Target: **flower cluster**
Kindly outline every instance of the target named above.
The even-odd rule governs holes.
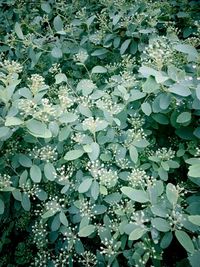
[[[52,162],[56,160],[57,159],[58,153],[55,151],[57,150],[56,147],[52,147],[51,145],[48,145],[44,146],[40,148],[34,147],[31,151],[30,149],[29,156],[36,158],[34,159],[40,159],[42,161],[48,162]]]
[[[25,118],[30,116],[34,116],[34,115],[36,111],[37,105],[34,101],[35,100],[27,99],[20,99],[18,103],[18,107],[20,111],[20,115],[24,117]]]
[[[115,186],[118,180],[118,174],[116,170],[108,169],[105,168],[103,163],[101,165],[99,161],[95,161],[93,162],[88,162],[86,169],[90,172],[93,177],[99,180],[100,185],[107,187],[105,188],[110,188]]]
[[[161,148],[157,149],[157,150],[154,155],[161,161],[167,161],[173,159],[175,156],[175,150],[174,152],[171,148],[167,149],[166,147]]]
[[[32,74],[30,80],[30,88],[33,95],[36,95],[38,92],[48,88],[46,84],[45,85],[45,80],[41,75],[37,74]]]
[[[69,95],[69,88],[65,87],[60,87],[58,94],[59,101],[62,109],[65,110],[71,107],[74,103],[74,101],[72,97],[70,96]]]
[[[153,182],[152,178],[148,176],[144,170],[139,170],[141,169],[134,168],[128,177],[128,181],[131,187],[136,188],[144,188],[149,185],[151,185]]]
[[[47,229],[47,224],[43,224],[43,222],[41,221],[36,221],[32,228],[33,236],[33,241],[39,250],[40,249],[44,248],[46,247],[48,242],[47,235],[48,233],[46,227]]]
[[[8,187],[10,187],[12,184],[11,177],[7,174],[2,174],[4,175],[0,174],[0,191],[2,191]]]
[[[174,62],[173,61],[173,48],[167,37],[161,37],[154,40],[145,48],[144,52],[143,52],[145,56],[143,60],[144,63],[152,65],[155,65],[158,70],[161,70],[166,64]]]
[[[135,141],[140,141],[144,139],[146,139],[147,135],[146,134],[142,128],[141,129],[133,128],[135,129],[131,129],[127,130],[126,134],[126,138],[124,142],[125,146],[129,146],[130,145]]]
[[[98,264],[96,257],[96,255],[89,251],[84,251],[86,252],[82,253],[80,257],[78,258],[78,262],[82,264],[83,264],[83,266],[87,267],[91,267],[96,266],[97,262]]]
[[[0,66],[7,71],[8,75],[12,76],[15,73],[21,73],[23,69],[23,66],[19,63],[15,61],[4,60],[3,62],[0,62]]]

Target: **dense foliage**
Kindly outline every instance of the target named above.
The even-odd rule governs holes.
[[[46,1],[0,0],[0,34],[0,183],[0,266],[70,267],[74,266],[97,267],[189,266],[198,267],[200,258],[200,69],[199,43],[200,23],[199,19],[200,9],[200,1],[178,0],[137,0],[133,1],[123,0],[52,0]]]

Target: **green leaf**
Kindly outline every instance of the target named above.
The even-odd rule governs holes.
[[[10,131],[11,130],[7,127],[3,127],[5,126],[1,127],[0,128],[0,138],[6,137],[9,133]]]
[[[99,49],[98,49],[91,53],[91,56],[100,56],[105,54],[109,52],[107,49],[103,48]]]
[[[44,219],[50,218],[51,217],[57,213],[58,211],[55,209],[51,209],[53,210],[49,210],[42,215],[41,217]]]
[[[143,92],[147,93],[149,94],[154,92],[158,90],[159,90],[159,86],[155,80],[156,79],[151,76],[149,76],[144,84],[143,84],[142,88]]]
[[[84,153],[84,151],[80,149],[74,149],[76,150],[71,150],[66,153],[64,157],[65,160],[69,161],[77,159],[81,157]]]
[[[141,106],[141,108],[145,115],[146,114],[148,116],[152,113],[152,109],[150,104],[148,102],[144,102]]]
[[[79,234],[78,232],[79,237],[86,237],[92,234],[96,229],[97,228],[93,225],[88,225],[86,226],[81,229],[80,228]]]
[[[22,199],[21,204],[22,206],[25,211],[30,211],[31,207],[31,203],[29,197],[27,193],[22,193]]]
[[[120,54],[123,55],[126,51],[131,42],[131,39],[126,39],[128,40],[125,40],[122,44],[120,48]]]
[[[136,202],[143,203],[145,203],[149,201],[148,195],[145,191],[141,190],[133,189],[134,188],[124,186],[124,187],[121,188],[122,193],[124,194],[132,200]]]
[[[64,212],[61,211],[59,215],[60,221],[63,225],[68,226],[68,224],[69,224],[66,216]]]
[[[181,96],[186,97],[190,95],[191,95],[191,91],[190,90],[187,86],[182,84],[177,83],[173,85],[169,88],[169,90],[170,92]]]
[[[135,229],[130,233],[129,238],[129,240],[137,240],[141,238],[147,231],[148,230],[140,227],[139,227]]]
[[[21,119],[14,117],[6,117],[5,126],[17,126],[23,124],[23,121]]]
[[[129,148],[129,152],[131,160],[135,163],[138,161],[138,152],[136,148],[136,146],[135,148],[132,144]]]
[[[191,254],[188,258],[190,263],[192,267],[199,267],[200,252],[200,250],[195,251],[192,255]]]
[[[179,197],[178,192],[176,188],[173,184],[169,183],[168,182],[166,189],[166,194],[169,201],[172,205],[175,205],[177,203],[178,197]]]
[[[62,20],[58,14],[54,19],[53,22],[54,27],[57,32],[64,30],[63,29],[63,24]]]
[[[0,197],[0,214],[1,216],[4,212],[5,206],[3,201]]]
[[[84,218],[83,216],[79,225],[79,229],[81,229],[86,226],[89,225],[90,219],[88,216],[84,216]]]
[[[195,164],[191,166],[190,165],[188,175],[195,178],[200,178],[200,164]]]
[[[55,75],[56,84],[59,84],[63,82],[67,82],[67,78],[65,74],[63,73],[59,73]]]
[[[131,92],[131,96],[128,101],[130,102],[138,100],[145,97],[146,95],[146,93],[142,92],[141,92],[138,90],[132,90]]]
[[[28,167],[28,168],[32,166],[32,160],[30,158],[23,154],[21,154],[18,156],[18,160],[20,164],[24,167]]]
[[[62,54],[62,50],[58,47],[54,47],[51,52],[51,55],[55,58],[62,58],[63,52]]]
[[[91,178],[87,178],[79,185],[78,190],[79,193],[83,193],[87,192],[90,188],[92,184],[93,179]]]
[[[71,112],[66,112],[64,113],[63,113],[59,119],[59,120],[61,123],[65,123],[66,124],[71,123],[77,120],[78,119],[78,115],[75,114]]]
[[[165,73],[158,71],[152,68],[145,66],[143,66],[139,68],[139,72],[144,76],[142,77],[148,78],[150,76],[154,76],[157,83],[164,83],[167,79],[168,81],[168,77],[165,74]]]
[[[150,221],[152,222],[152,226],[158,230],[159,231],[163,232],[167,232],[171,230],[171,228],[169,222],[168,223],[165,219],[161,218],[154,218]]]
[[[105,213],[107,211],[107,207],[104,205],[96,205],[91,209],[93,210],[91,210],[93,214],[98,215]]]
[[[190,121],[191,119],[191,113],[189,112],[183,112],[178,116],[176,121],[178,122],[176,123],[186,123]]]
[[[59,134],[58,138],[59,142],[61,142],[65,140],[69,137],[71,130],[69,126],[65,126],[67,127],[63,127],[59,132]]]
[[[153,114],[152,117],[155,121],[163,125],[165,125],[169,124],[169,120],[167,116],[163,114]]]
[[[91,142],[90,149],[91,147],[91,152],[88,152],[88,155],[91,161],[94,161],[98,159],[100,152],[100,148],[98,143],[94,142],[92,144]]]
[[[199,101],[200,99],[200,84],[198,84],[196,90],[196,95],[198,99]]]
[[[51,7],[49,3],[45,2],[41,4],[41,9],[47,13],[50,13],[51,11]]]
[[[91,189],[91,196],[95,199],[93,200],[97,200],[100,192],[100,189],[99,184],[96,180],[92,182]]]
[[[24,37],[20,24],[17,22],[16,21],[14,28],[16,35],[17,33],[18,38],[23,40],[24,38]]]
[[[190,57],[189,56],[190,61],[194,61],[199,58],[198,52],[193,46],[186,44],[179,44],[174,47],[177,51],[188,54]]]
[[[197,127],[193,132],[193,133],[196,137],[200,139],[200,127]]]
[[[45,201],[48,197],[47,193],[42,189],[39,189],[36,193],[37,198],[42,201]]]
[[[61,225],[59,215],[60,214],[56,214],[53,219],[51,225],[51,229],[53,232],[58,230],[59,229]]]
[[[48,127],[43,123],[34,119],[30,120],[26,123],[26,125],[28,130],[30,134],[36,137],[45,138],[51,138],[52,136],[52,134],[50,130],[46,128]]]
[[[167,234],[166,232],[162,239],[160,243],[161,248],[165,249],[166,248],[170,245],[171,241],[172,243],[173,236],[171,232],[167,232]]]
[[[12,194],[15,199],[21,202],[22,200],[22,194],[19,189],[16,189],[12,191]]]
[[[139,148],[143,148],[148,146],[149,144],[149,142],[147,140],[143,139],[138,141],[137,140],[132,142],[133,145]]]
[[[190,215],[189,217],[188,215],[188,220],[192,223],[196,225],[200,226],[200,215]]]
[[[92,74],[97,73],[106,73],[107,71],[108,70],[104,67],[100,66],[95,66],[94,68],[93,66],[92,73]]]
[[[187,233],[181,230],[176,230],[175,233],[175,235],[180,244],[184,247],[186,251],[192,254],[193,252],[194,254],[195,249],[191,239]]]
[[[163,93],[163,94],[160,95],[160,97],[159,104],[161,109],[165,110],[169,107],[171,100],[171,95],[168,95]]]
[[[56,177],[56,171],[52,163],[46,163],[44,166],[44,173],[46,178],[50,181],[54,181]]]
[[[38,183],[41,181],[42,176],[41,169],[36,165],[32,165],[32,167],[30,169],[30,176],[33,182]]]
[[[112,205],[119,202],[120,201],[122,197],[120,193],[114,192],[116,193],[112,193],[108,195],[104,198],[104,201]]]

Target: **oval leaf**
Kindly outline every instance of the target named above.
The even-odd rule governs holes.
[[[41,181],[42,175],[40,168],[36,165],[32,165],[32,167],[30,169],[30,176],[33,182],[38,183]]]
[[[96,227],[93,225],[88,225],[86,226],[81,229],[80,230],[78,234],[80,237],[86,237],[90,235],[95,231]]]
[[[181,230],[176,230],[175,233],[175,235],[180,244],[185,248],[185,250],[189,252],[190,253],[194,253],[194,246],[191,239],[187,233]]]

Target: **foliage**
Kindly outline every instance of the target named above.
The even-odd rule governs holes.
[[[198,15],[200,10],[199,2],[186,0],[155,1],[143,0],[132,1],[124,0],[79,0],[69,1],[57,0],[41,1],[1,0],[0,23],[1,42],[0,83],[0,220],[1,225],[0,258],[0,266],[60,266],[112,267],[125,266],[190,266],[194,267],[199,266],[200,248],[200,190],[200,128],[199,124],[200,108],[200,69],[199,42],[200,24]]]

